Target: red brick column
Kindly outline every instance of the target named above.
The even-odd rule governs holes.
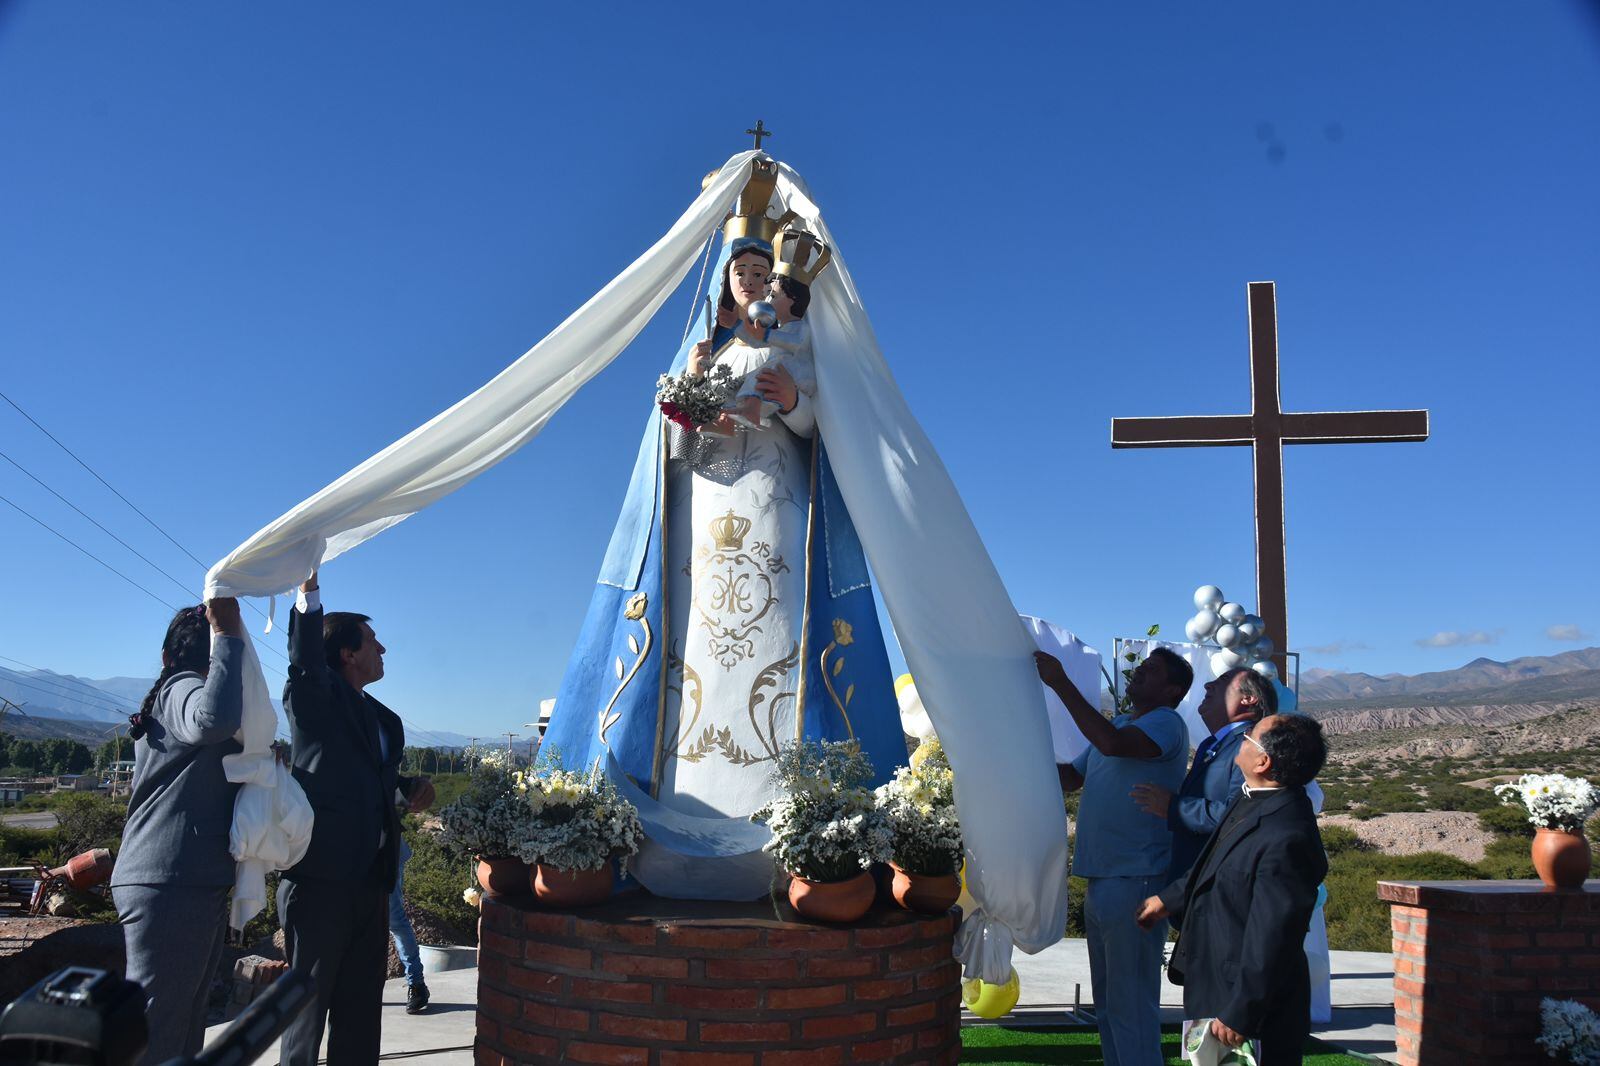
[[[1534,1041],[1541,1031],[1539,1004],[1544,997],[1580,1000],[1600,1010],[1600,880],[1590,880],[1582,890],[1548,891],[1539,881],[1378,882],[1378,897],[1391,903],[1395,976],[1395,1016],[1399,1061],[1406,1066],[1430,1066],[1491,1060],[1500,1063],[1549,1063],[1548,1058]]]
[[[476,1061],[481,1064],[565,1062],[687,1066],[823,1066],[859,1063],[956,1063],[959,1059],[959,968],[952,958],[954,917],[929,918],[880,907],[854,929],[818,926],[777,916],[772,905],[658,900],[641,894],[576,914],[540,911],[529,901],[484,900],[480,927]]]

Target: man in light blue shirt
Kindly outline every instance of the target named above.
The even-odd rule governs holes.
[[[1064,791],[1083,788],[1072,865],[1073,873],[1088,880],[1084,910],[1094,1004],[1106,1066],[1160,1066],[1159,995],[1167,928],[1164,921],[1142,930],[1134,919],[1146,897],[1164,887],[1173,843],[1167,825],[1140,810],[1132,795],[1134,787],[1150,781],[1175,793],[1184,781],[1188,730],[1176,710],[1194,681],[1192,667],[1168,649],[1157,648],[1133,670],[1126,692],[1133,709],[1108,721],[1068,680],[1059,661],[1047,653],[1035,652],[1041,679],[1058,695],[1091,746],[1076,760],[1057,767]]]

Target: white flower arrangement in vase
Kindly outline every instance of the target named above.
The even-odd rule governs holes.
[[[870,762],[855,741],[805,741],[786,744],[779,753],[774,773],[782,794],[750,816],[752,821],[768,824],[773,836],[764,847],[789,874],[813,883],[841,882],[853,878],[890,857],[892,841],[887,819],[877,806],[869,784],[874,773]]]
[[[954,778],[942,749],[934,742],[928,740],[929,752],[915,767],[901,767],[891,781],[876,790],[877,803],[887,820],[892,839],[892,863],[909,873],[924,876],[954,875],[962,862],[963,844],[954,798]]]
[[[1542,1032],[1536,1041],[1551,1058],[1558,1058],[1577,1066],[1600,1066],[1600,1015],[1582,1003],[1572,1000],[1557,1000],[1547,997],[1541,1003]]]
[[[528,816],[526,806],[517,794],[515,778],[504,755],[492,751],[479,760],[471,772],[470,784],[464,793],[440,812],[440,841],[446,848],[464,857],[510,858],[515,856],[517,843],[522,839]]]
[[[638,851],[644,832],[636,809],[597,766],[587,773],[562,769],[556,752],[543,753],[531,772],[516,775],[516,792],[527,814],[515,852],[523,861],[571,871],[594,871],[604,869],[615,857],[624,876],[628,859]]]
[[[1528,812],[1529,822],[1538,828],[1574,833],[1582,832],[1584,823],[1600,806],[1600,791],[1585,778],[1575,778],[1556,773],[1552,774],[1524,774],[1515,782],[1496,786],[1493,791],[1505,804],[1520,804]]]

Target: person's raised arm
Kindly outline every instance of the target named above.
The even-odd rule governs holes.
[[[193,745],[215,744],[232,737],[240,727],[243,702],[242,670],[245,636],[237,599],[227,597],[210,600],[205,607],[214,636],[207,675],[203,682],[196,678],[185,678],[171,686],[163,724],[176,740]]]
[[[309,684],[319,688],[328,686],[330,675],[324,653],[322,613],[318,575],[314,572],[301,586],[295,607],[291,610],[288,635],[289,651],[288,681],[290,686]]]
[[[1114,757],[1152,759],[1161,756],[1160,746],[1139,728],[1118,729],[1084,698],[1066,675],[1064,668],[1057,657],[1041,650],[1035,652],[1036,665],[1041,679],[1062,701],[1087,741],[1104,755]]]

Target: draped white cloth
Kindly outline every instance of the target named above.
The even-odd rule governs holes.
[[[806,320],[812,324],[818,386],[817,418],[844,502],[850,511],[922,700],[943,742],[958,781],[957,802],[968,847],[968,886],[981,905],[965,918],[957,950],[971,975],[1004,982],[1013,944],[1035,953],[1059,939],[1065,926],[1067,841],[1046,716],[1028,637],[948,474],[892,378],[843,258],[800,177],[781,165],[778,198],[835,249],[834,265],[818,279]],[[621,352],[681,281],[745,184],[753,151],[734,155],[666,235],[600,292],[491,382],[256,533],[208,573],[207,595],[266,596],[286,591],[329,560],[456,489],[530,440],[574,392]]]
[[[265,874],[290,867],[300,860],[309,845],[314,815],[304,792],[286,768],[279,764],[270,749],[276,730],[277,719],[252,642],[244,640],[243,709],[240,729],[236,735],[245,750],[222,758],[224,772],[229,781],[243,784],[237,796],[230,834],[230,851],[236,862],[236,877],[230,912],[230,926],[239,930],[266,905]]]

